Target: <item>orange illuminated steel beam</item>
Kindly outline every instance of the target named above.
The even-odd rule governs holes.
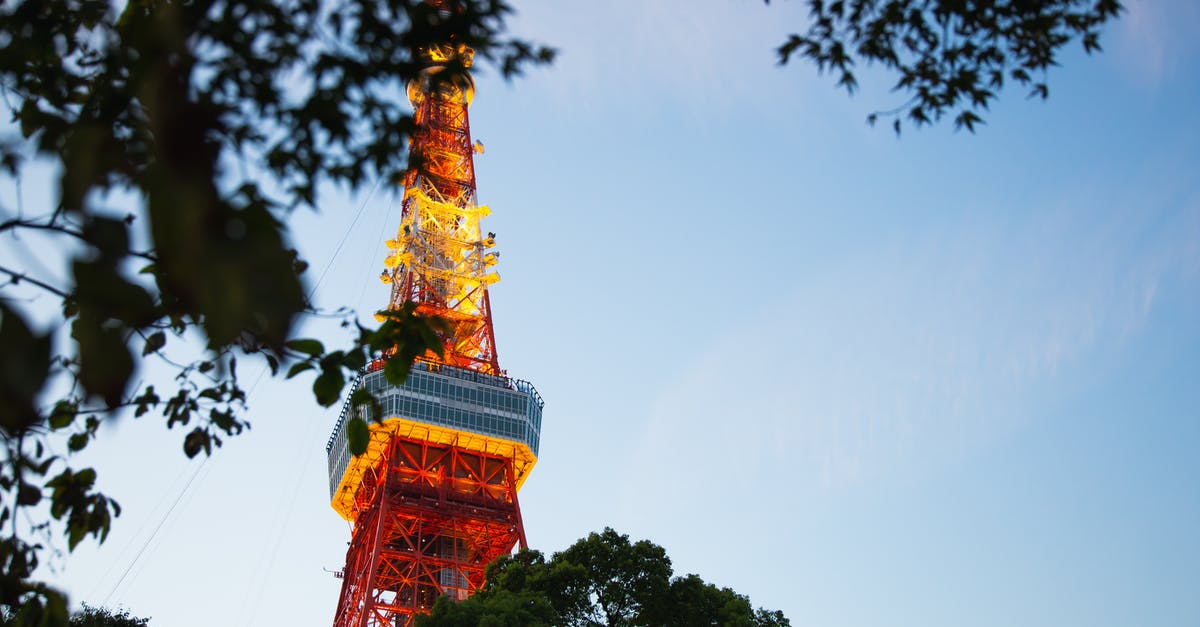
[[[469,128],[468,107],[473,98],[474,84],[468,73],[442,77],[449,60],[470,68],[473,52],[466,46],[443,46],[427,51],[429,66],[422,81],[414,81],[407,92],[414,107],[415,129],[411,154],[417,165],[406,175],[401,226],[397,238],[387,241],[390,253],[382,279],[392,285],[389,308],[398,308],[406,302],[416,303],[418,313],[439,316],[452,324],[452,332],[446,336],[442,363],[493,374],[499,374],[487,287],[499,279],[490,269],[498,260],[498,254],[489,250],[496,245],[493,235],[484,236],[479,222],[490,210],[476,203],[473,149]]]

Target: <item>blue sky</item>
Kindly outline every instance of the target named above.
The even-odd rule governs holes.
[[[865,71],[860,92],[850,99],[808,65],[775,66],[772,48],[805,22],[802,2],[718,1],[694,4],[620,1],[598,3],[520,2],[514,30],[560,47],[555,66],[508,84],[486,71],[479,78],[471,125],[487,152],[477,159],[479,197],[494,210],[484,227],[497,233],[502,281],[491,290],[500,360],[511,375],[533,381],[547,400],[540,461],[520,496],[533,547],[551,552],[604,525],[666,546],[678,574],[693,572],[788,614],[794,625],[849,626],[902,625],[1195,626],[1200,620],[1200,270],[1200,49],[1193,38],[1200,10],[1190,1],[1129,0],[1128,14],[1105,32],[1103,55],[1064,54],[1045,103],[1005,92],[975,136],[938,127],[894,135],[863,124],[868,112],[895,105],[886,77]],[[56,561],[54,578],[78,600],[124,605],[158,625],[327,625],[336,604],[339,582],[322,569],[340,569],[350,530],[327,505],[323,447],[337,410],[318,410],[300,386],[262,379],[250,397],[252,429],[198,468],[178,454],[179,435],[150,420],[122,420],[90,456],[125,510],[108,543]],[[312,263],[319,303],[371,312],[387,298],[376,278],[400,209],[394,192],[381,189],[351,197],[329,190],[320,213],[295,216],[296,243]],[[336,339],[337,330],[314,326],[313,333]]]

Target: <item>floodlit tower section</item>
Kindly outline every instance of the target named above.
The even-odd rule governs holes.
[[[390,252],[382,279],[393,286],[389,307],[398,308],[405,302],[417,303],[419,313],[438,315],[452,324],[453,332],[446,337],[443,363],[490,374],[499,374],[487,287],[500,279],[490,268],[498,262],[493,234],[482,235],[480,221],[490,210],[477,204],[472,144],[467,111],[474,94],[474,84],[468,73],[442,76],[446,64],[455,61],[468,68],[474,52],[466,46],[446,46],[426,52],[430,64],[422,81],[409,84],[408,95],[414,107],[415,129],[411,152],[417,166],[410,169],[406,179],[402,223],[397,238],[387,241]]]
[[[369,449],[357,458],[349,454],[346,427],[354,409],[346,404],[327,446],[332,507],[353,526],[334,627],[409,626],[416,614],[428,612],[438,595],[463,600],[482,586],[486,564],[526,543],[517,493],[537,459],[543,401],[530,383],[508,377],[498,366],[487,287],[499,279],[491,270],[496,261],[494,235],[481,232],[480,220],[489,210],[476,203],[473,151],[467,112],[475,88],[468,73],[448,69],[470,67],[473,52],[469,47],[447,45],[423,51],[426,70],[408,89],[416,124],[411,150],[414,163],[405,179],[401,224],[397,237],[389,241],[382,281],[392,286],[389,308],[415,303],[419,313],[439,316],[449,322],[441,357],[429,354],[417,361],[403,386],[388,384],[379,359],[354,383],[371,391],[384,410],[382,422],[370,423]]]

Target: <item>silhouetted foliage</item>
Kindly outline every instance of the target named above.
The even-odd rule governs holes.
[[[83,603],[81,611],[70,616],[67,624],[71,627],[148,627],[150,619],[133,616],[128,610],[115,610],[93,607]],[[23,616],[20,623],[15,615],[3,614],[0,617],[0,627],[8,627],[21,624],[31,624]]]
[[[71,616],[69,623],[70,627],[148,627],[150,618],[135,617],[127,610],[112,610],[105,608],[93,607],[83,604],[81,611]]]
[[[488,567],[486,585],[475,596],[457,603],[445,597],[438,599],[430,615],[417,618],[418,627],[516,626],[526,625],[690,627],[708,625],[747,627],[784,627],[791,624],[781,612],[753,608],[748,598],[728,588],[719,588],[694,575],[673,578],[670,560],[663,548],[646,540],[631,543],[628,536],[607,528],[603,532],[591,534],[547,561],[540,552],[529,550],[500,558]]]
[[[302,274],[307,266],[291,248],[285,222],[291,211],[315,205],[317,186],[332,182],[354,190],[377,179],[394,180],[408,167],[406,144],[412,125],[404,85],[421,70],[420,49],[450,41],[468,45],[507,76],[552,58],[552,50],[502,36],[508,5],[492,0],[455,0],[450,11],[419,0],[150,0],[115,4],[107,0],[18,0],[0,5],[0,103],[14,123],[0,131],[0,173],[17,187],[35,169],[56,171],[58,205],[30,214],[19,199],[0,199],[0,235],[6,240],[0,275],[0,386],[0,610],[11,610],[20,624],[61,625],[68,621],[64,595],[32,577],[41,557],[60,536],[71,550],[87,536],[103,542],[120,507],[99,491],[94,469],[73,467],[74,456],[93,440],[102,421],[126,410],[138,417],[158,412],[169,427],[182,427],[185,455],[205,454],[245,428],[245,392],[238,381],[238,358],[262,358],[274,374],[314,371],[313,394],[323,407],[337,402],[347,380],[382,352],[399,356],[387,376],[400,381],[414,356],[440,348],[439,325],[408,308],[389,313],[379,328],[360,327],[351,312],[335,312],[358,338],[340,351],[293,335],[297,318],[312,312]],[[136,383],[143,368],[175,372],[173,390]],[[435,81],[463,72],[464,60],[452,59]],[[18,267],[10,267],[20,250],[32,249]],[[351,399],[358,404],[372,402],[365,390]]]
[[[1048,68],[1057,65],[1057,54],[1070,40],[1079,39],[1086,54],[1100,50],[1099,29],[1122,12],[1120,0],[809,0],[811,23],[805,34],[793,34],[779,49],[780,63],[787,63],[795,54],[813,61],[821,72],[830,71],[838,77],[837,83],[852,94],[858,83],[854,71],[857,63],[878,64],[897,76],[893,89],[906,97],[900,107],[870,114],[868,122],[874,124],[880,116],[891,117],[894,130],[899,134],[903,116],[919,127],[953,114],[954,126],[972,131],[991,102],[1008,81],[1029,89],[1030,97],[1048,98]]]

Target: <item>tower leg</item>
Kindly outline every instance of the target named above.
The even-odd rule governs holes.
[[[374,489],[371,505],[360,514],[353,530],[334,627],[409,627],[417,614],[429,612],[439,595],[462,601],[483,586],[486,564],[526,543],[517,499],[513,465],[508,459],[454,446],[394,436],[372,484],[364,483],[362,489]]]

